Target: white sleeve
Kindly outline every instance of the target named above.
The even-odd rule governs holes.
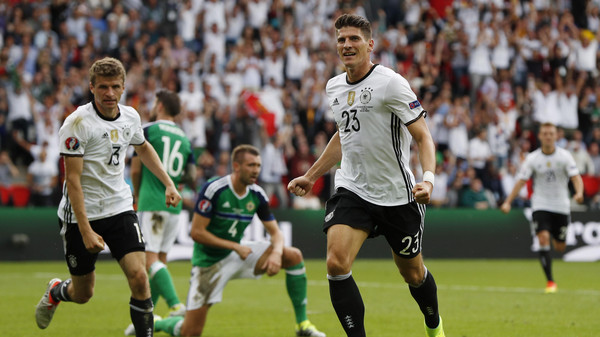
[[[418,100],[416,95],[411,88],[407,80],[397,74],[392,76],[386,88],[385,99],[387,107],[391,109],[391,111],[399,117],[403,123],[407,125],[413,122],[422,114],[423,108]]]
[[[88,134],[84,124],[83,118],[79,115],[71,114],[65,121],[59,132],[60,154],[70,156],[83,156],[85,152],[85,147],[88,140],[87,138]]]
[[[531,176],[533,172],[531,163],[532,161],[532,156],[530,153],[526,158],[518,172],[517,177],[518,179],[528,181]]]

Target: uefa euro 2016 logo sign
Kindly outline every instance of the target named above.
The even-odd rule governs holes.
[[[73,137],[70,137],[66,139],[65,143],[66,149],[71,150],[77,150],[79,146],[79,142],[77,138]]]

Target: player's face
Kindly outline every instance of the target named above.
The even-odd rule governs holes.
[[[107,77],[97,76],[95,84],[90,83],[90,90],[93,94],[95,103],[100,112],[110,117],[116,116],[118,109],[117,105],[124,91],[124,85],[122,77]]]
[[[261,160],[260,156],[256,156],[249,153],[245,153],[242,163],[239,166],[239,176],[242,183],[246,185],[250,185],[255,184],[257,180],[260,172],[261,164]]]
[[[370,52],[372,51],[374,43],[372,39],[368,40],[364,37],[361,30],[356,27],[351,27],[343,27],[337,31],[337,52],[340,59],[346,68],[355,68],[370,62]]]
[[[539,131],[539,132],[538,136],[542,146],[545,147],[550,147],[554,146],[557,136],[557,132],[555,127],[551,126],[542,126]]]

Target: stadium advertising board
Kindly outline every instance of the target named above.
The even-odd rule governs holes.
[[[497,210],[480,211],[461,209],[429,209],[427,213],[423,253],[428,258],[535,258],[535,243],[532,239],[530,226],[526,216],[522,211],[515,210],[506,215]],[[2,221],[0,228],[0,260],[63,260],[63,251],[55,208],[34,208],[26,209],[0,208],[0,217]],[[286,244],[301,248],[305,258],[324,258],[326,251],[326,238],[321,228],[325,211],[273,210],[286,237]],[[563,257],[568,261],[600,261],[600,212],[574,212],[567,236],[567,254]],[[175,246],[169,257],[178,260],[191,258],[193,241],[189,236],[189,223],[183,215],[183,223]],[[359,258],[390,258],[390,251],[383,237],[367,240],[359,254]],[[246,238],[256,239],[263,238],[266,234],[259,223],[247,228]]]

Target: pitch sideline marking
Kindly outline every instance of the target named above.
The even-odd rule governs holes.
[[[451,285],[437,284],[438,289],[443,290],[475,292],[506,293],[540,293],[540,288],[512,287],[483,286],[469,285]],[[359,287],[374,288],[394,288],[399,289],[407,286],[403,283],[362,282],[357,282]],[[572,294],[594,296],[600,296],[600,290],[586,289],[560,289],[559,294]],[[105,280],[123,280],[125,275],[119,274],[100,274],[96,273],[96,279]],[[41,273],[40,272],[32,274],[36,278],[45,279],[55,277],[56,273]],[[328,281],[309,280],[308,283],[311,286],[328,287]],[[276,284],[280,284],[280,280],[262,278],[261,283]],[[7,274],[1,274],[0,278],[14,278],[15,275],[25,275],[21,273],[9,273]],[[173,276],[174,279],[177,278],[184,276]],[[184,278],[189,279],[189,276]]]

